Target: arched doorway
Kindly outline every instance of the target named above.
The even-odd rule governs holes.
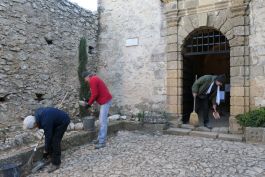
[[[187,123],[189,119],[189,116],[192,111],[193,107],[193,99],[191,89],[196,77],[198,78],[204,75],[214,75],[225,74],[227,79],[225,85],[221,89],[223,97],[220,104],[219,109],[221,117],[221,120],[215,120],[210,117],[210,122],[214,127],[229,126],[230,106],[230,49],[228,41],[224,35],[219,31],[212,28],[201,28],[192,32],[186,39],[184,43],[182,51],[183,61],[183,105],[182,109],[183,117],[182,116],[183,123]],[[201,115],[199,112],[200,121],[202,121]],[[212,116],[211,111],[208,116]]]

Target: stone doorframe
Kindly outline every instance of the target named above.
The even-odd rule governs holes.
[[[182,108],[183,62],[182,51],[185,40],[188,38],[190,33],[197,29],[204,27],[214,28],[219,31],[229,40],[230,50],[230,82],[231,86],[230,99],[230,107],[229,130],[233,133],[239,133],[242,131],[235,118],[236,115],[249,111],[249,105],[250,101],[249,97],[250,93],[249,74],[250,59],[249,48],[249,31],[250,27],[249,12],[249,0],[226,0],[215,2],[216,0],[201,1],[205,4],[200,5],[201,0],[191,0],[187,1],[181,0],[167,0],[164,5],[164,13],[166,17],[167,28],[166,37],[167,46],[166,50],[167,56],[167,104],[168,112],[177,117],[179,121],[182,117]]]

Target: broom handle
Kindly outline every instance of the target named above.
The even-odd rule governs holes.
[[[194,113],[195,111],[196,100],[196,96],[192,97],[194,98],[193,111]],[[197,75],[195,75],[195,82],[197,79]]]
[[[68,94],[68,93],[67,91],[63,99],[59,105],[56,107],[60,108],[61,108],[61,107],[63,104]]]
[[[196,100],[196,96],[194,96],[194,103],[193,108],[193,112],[195,112],[195,108]]]
[[[44,134],[42,134],[41,138],[38,142],[36,146],[34,147],[34,151],[38,150],[37,149],[37,148],[41,142],[44,136]]]

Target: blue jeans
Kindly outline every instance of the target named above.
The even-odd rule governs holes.
[[[111,106],[112,100],[109,101],[103,105],[100,106],[99,124],[99,128],[98,139],[100,144],[104,144],[106,140],[108,124],[108,114],[110,106]]]

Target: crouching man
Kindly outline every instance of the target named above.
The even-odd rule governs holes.
[[[35,115],[36,116],[28,116],[24,119],[23,126],[24,129],[30,129],[37,128],[42,129],[44,130],[45,140],[45,146],[43,154],[43,158],[47,160],[49,156],[50,157],[51,157],[52,166],[51,164],[50,167],[48,171],[49,173],[58,169],[61,163],[61,141],[66,130],[70,122],[70,118],[67,113],[56,108],[48,107],[44,107],[46,108],[40,108],[36,110]]]

